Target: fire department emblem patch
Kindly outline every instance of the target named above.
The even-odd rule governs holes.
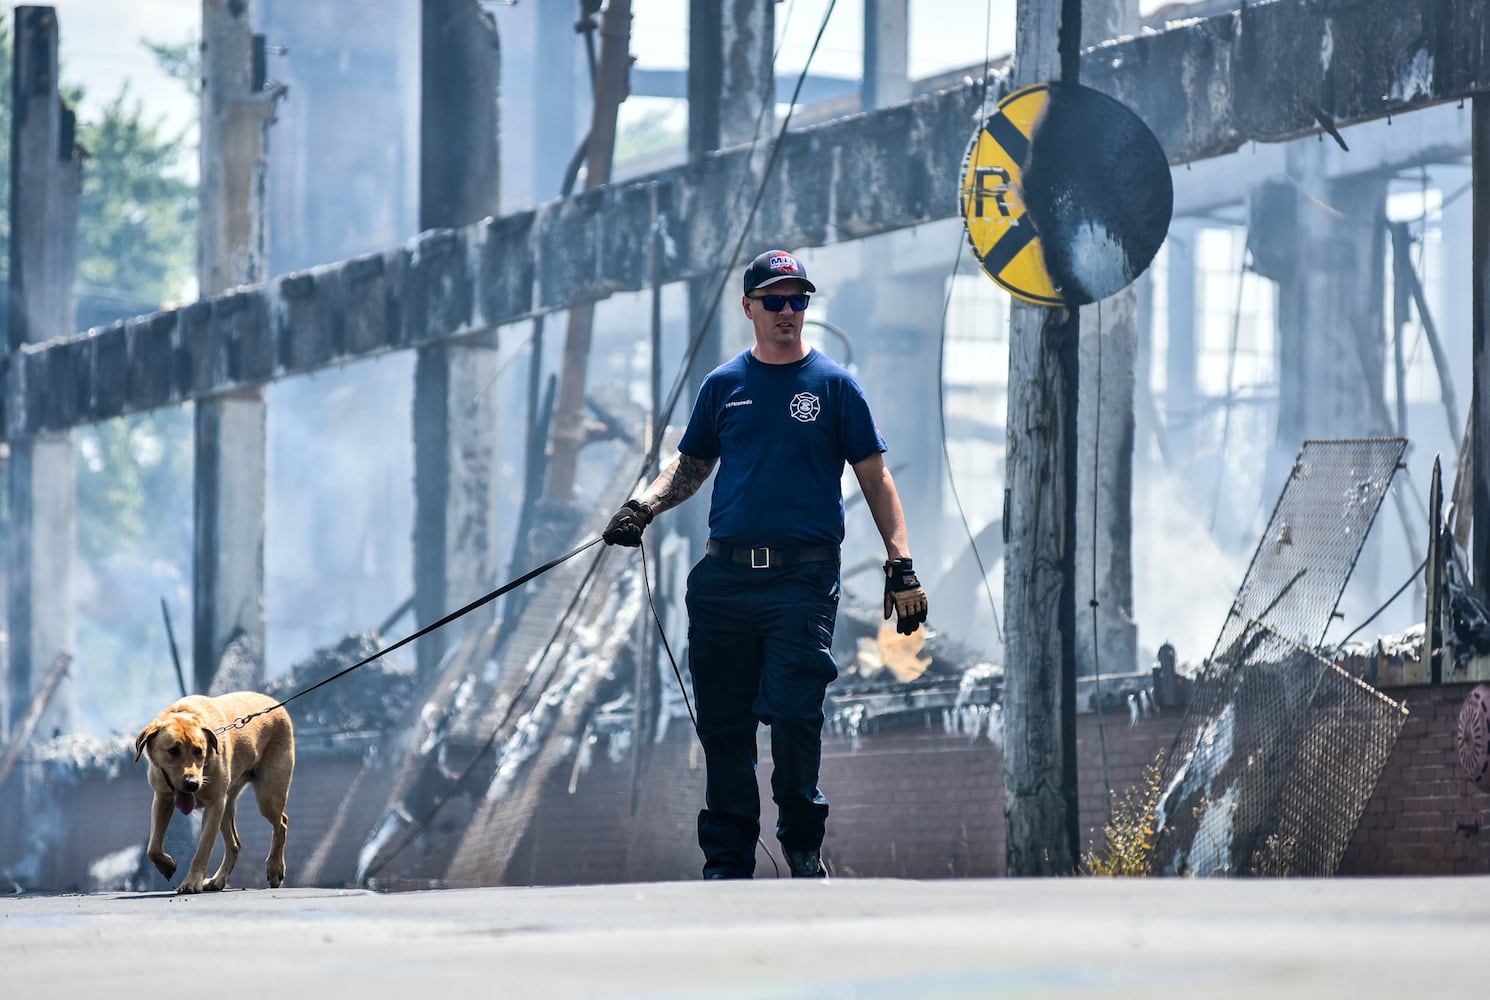
[[[803,392],[794,396],[790,403],[790,415],[795,419],[802,422],[813,422],[820,413],[820,401],[814,394]]]

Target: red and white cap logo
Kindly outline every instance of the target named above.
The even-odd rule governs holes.
[[[769,260],[769,269],[774,272],[780,270],[795,272],[800,269],[798,264],[795,258],[789,254],[783,253],[772,255]]]

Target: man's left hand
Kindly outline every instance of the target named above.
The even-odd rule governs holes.
[[[889,619],[893,608],[897,616],[897,630],[900,634],[909,635],[915,632],[920,625],[926,621],[928,609],[927,597],[916,576],[910,558],[887,559],[884,565],[886,576],[884,603],[884,618]]]
[[[651,510],[643,503],[634,498],[628,500],[611,518],[602,534],[602,538],[607,545],[620,545],[626,547],[640,547],[643,531],[653,518]]]

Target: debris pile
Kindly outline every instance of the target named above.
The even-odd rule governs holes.
[[[834,642],[834,655],[839,664],[840,676],[829,688],[825,709],[827,730],[855,739],[864,732],[902,725],[939,723],[973,736],[985,731],[993,734],[996,704],[1001,698],[1003,672],[976,653],[929,626],[902,637],[876,606],[846,601],[840,606]]]
[[[361,666],[355,672],[306,694],[288,708],[294,721],[298,741],[319,738],[330,740],[380,735],[396,728],[414,696],[415,678],[413,670],[384,655]],[[335,644],[319,649],[293,667],[290,673],[266,684],[266,694],[283,701],[311,688],[384,648],[376,632],[351,632]]]

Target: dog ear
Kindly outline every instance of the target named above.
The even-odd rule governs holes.
[[[146,745],[159,729],[158,723],[152,722],[143,729],[137,737],[135,744],[136,748],[135,761],[139,761]]]
[[[216,733],[213,729],[206,727],[202,728],[207,740],[209,754],[219,752],[219,742]]]

